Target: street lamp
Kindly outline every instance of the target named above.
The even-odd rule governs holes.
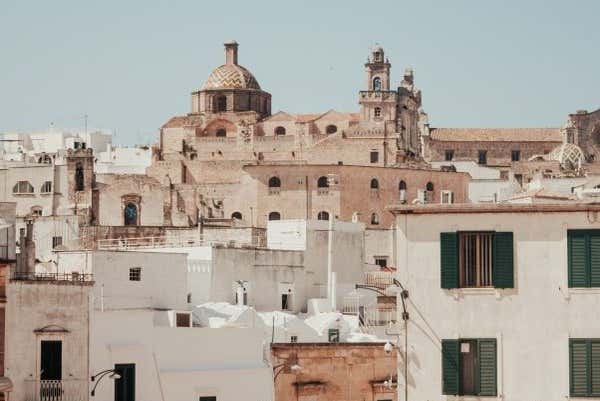
[[[90,378],[92,382],[96,381],[96,382],[91,391],[91,397],[95,396],[95,391],[97,387],[100,382],[104,377],[108,376],[109,379],[117,380],[121,378],[121,375],[114,369],[108,369],[100,372],[95,375],[92,375]]]

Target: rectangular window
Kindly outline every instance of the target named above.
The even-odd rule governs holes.
[[[442,340],[442,382],[443,394],[453,395],[496,396],[497,390],[497,352],[496,339],[459,339],[457,340]]]
[[[519,150],[512,150],[511,153],[511,160],[512,162],[516,162],[520,161],[520,157],[521,155]]]
[[[284,310],[289,310],[291,307],[291,294],[281,294],[281,309]]]
[[[217,397],[215,396],[201,396],[200,398],[199,396],[199,401],[217,401]]]
[[[52,239],[52,247],[53,249],[57,247],[58,246],[62,245],[62,236],[53,236]]]
[[[371,151],[370,154],[370,162],[373,163],[378,163],[379,157],[378,159],[379,153],[376,151]]]
[[[388,257],[386,256],[376,256],[374,257],[375,261],[375,264],[381,267],[387,267]]]
[[[478,163],[481,164],[487,164],[487,151],[485,150],[479,150],[478,153]]]
[[[62,380],[62,341],[41,341],[40,380]]]
[[[570,397],[600,397],[600,339],[569,339],[569,370],[570,392]]]
[[[328,332],[328,341],[332,343],[336,343],[340,342],[339,333],[339,329],[329,329]]]
[[[600,287],[600,230],[568,230],[568,271],[569,287]]]
[[[129,280],[132,281],[141,281],[141,274],[142,268],[140,267],[134,267],[129,269]]]
[[[298,341],[298,336],[294,335],[290,336],[290,342],[293,343],[297,343]]]
[[[445,161],[452,161],[454,156],[454,150],[445,150]]]
[[[191,325],[190,313],[176,313],[176,327],[190,327]]]
[[[493,232],[466,232],[440,233],[441,265],[441,287],[446,289],[468,287],[485,287],[508,288],[514,288],[514,263],[513,232]]]
[[[114,401],[135,401],[135,391],[136,387],[135,382],[135,364],[115,364],[114,371],[120,376],[114,380]]]

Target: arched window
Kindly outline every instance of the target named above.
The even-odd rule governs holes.
[[[237,212],[233,212],[231,216],[232,219],[241,220],[242,220],[242,215],[241,213],[236,211]]]
[[[434,186],[432,182],[428,182],[426,185],[426,190],[432,192],[430,191],[434,191]]]
[[[399,190],[406,190],[407,188],[406,182],[403,180],[402,179],[399,183]]]
[[[318,213],[317,218],[319,220],[329,220],[329,213],[325,211],[322,211]]]
[[[374,110],[374,116],[377,117],[381,117],[381,108],[379,107],[375,107]]]
[[[377,213],[372,213],[371,218],[371,224],[374,225],[378,225],[379,223],[379,217]]]
[[[317,184],[318,188],[327,188],[329,187],[329,183],[327,177],[323,176],[322,176],[318,178]]]
[[[75,190],[78,191],[83,191],[84,189],[84,173],[82,164],[78,162],[76,165],[75,174]]]
[[[226,129],[222,128],[219,128],[216,132],[216,136],[219,137],[226,137],[227,133]]]
[[[281,186],[281,181],[278,177],[274,176],[269,179],[268,184],[269,188],[280,188]]]
[[[375,190],[379,188],[379,184],[377,179],[375,178],[373,178],[370,183],[370,188]]]
[[[279,126],[275,128],[274,132],[276,136],[282,136],[286,135],[286,129],[284,127],[280,126]]]
[[[50,181],[45,181],[42,185],[40,191],[42,193],[51,193],[52,191],[52,182]]]
[[[381,80],[379,77],[375,77],[373,80],[373,90],[376,91],[381,91],[382,86],[381,85]]]
[[[280,220],[281,218],[281,216],[279,212],[270,212],[268,216],[268,220],[272,221],[273,220]]]
[[[226,96],[218,96],[216,99],[216,111],[219,112],[223,112],[227,110],[227,100]]]
[[[18,181],[13,187],[13,193],[18,194],[27,194],[34,193],[34,189],[32,185],[27,181]]]
[[[332,134],[337,132],[337,126],[332,124],[326,127],[326,133],[328,134]]]
[[[137,226],[138,224],[138,208],[136,204],[132,203],[128,203],[125,205],[124,212],[124,225],[127,226]]]

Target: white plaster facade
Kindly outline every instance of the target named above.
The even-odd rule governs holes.
[[[548,207],[507,205],[485,211],[473,205],[456,205],[456,207],[437,208],[446,212],[430,213],[408,212],[412,207],[395,208],[397,232],[396,238],[398,278],[409,291],[408,308],[410,315],[408,326],[408,392],[410,400],[463,400],[488,399],[476,397],[458,397],[442,395],[441,352],[441,340],[463,338],[492,338],[497,340],[497,397],[488,398],[510,401],[560,400],[573,399],[569,397],[569,338],[598,338],[600,334],[600,293],[598,288],[568,288],[567,229],[599,229],[598,208],[582,206],[580,211],[568,211],[571,206],[561,205]],[[511,231],[514,236],[514,289],[472,288],[446,290],[441,288],[440,265],[440,232],[473,231]],[[404,400],[403,368],[399,372],[400,400]],[[405,331],[400,331],[399,341],[404,342]]]

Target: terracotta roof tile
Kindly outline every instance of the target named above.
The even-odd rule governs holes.
[[[509,142],[562,142],[562,138],[560,132],[560,128],[432,128],[430,135],[433,140],[442,141],[486,142],[488,141]]]

